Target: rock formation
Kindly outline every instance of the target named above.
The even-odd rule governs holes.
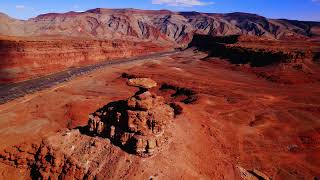
[[[61,71],[73,67],[87,66],[112,59],[124,58],[128,58],[136,56],[140,56],[158,52],[171,50],[169,46],[165,47],[151,42],[140,42],[121,40],[103,40],[81,39],[59,38],[26,38],[4,37],[0,36],[0,83],[12,83],[17,81],[21,81]]]
[[[113,102],[92,114],[89,115],[88,130],[90,134],[109,138],[113,143],[122,147],[129,152],[134,153],[140,156],[144,156],[153,155],[156,150],[161,147],[162,144],[165,143],[168,137],[165,129],[170,122],[174,117],[174,110],[169,105],[165,104],[164,98],[156,95],[150,92],[149,89],[156,86],[158,84],[149,78],[136,78],[134,79],[129,79],[127,85],[132,86],[139,87],[139,91],[135,95],[124,101]]]
[[[130,9],[108,9],[99,8],[81,12],[53,13],[43,14],[25,21],[13,19],[3,14],[0,14],[0,34],[14,36],[36,36],[51,35],[58,36],[91,37],[107,39],[133,39],[156,40],[162,42],[173,43],[185,45],[190,42],[194,33],[204,34],[214,36],[221,36],[238,34],[258,36],[275,39],[283,39],[319,37],[319,31],[320,24],[317,22],[295,21],[282,19],[269,19],[255,14],[243,13],[229,13],[225,14],[209,13],[187,12],[174,12],[162,10],[158,11]]]
[[[246,180],[270,180],[270,178],[265,174],[256,169],[254,169],[251,171],[247,170],[244,168],[240,166],[236,166],[239,171],[239,176],[240,174],[241,179]]]
[[[294,41],[276,41],[265,39],[233,35],[235,36],[214,37],[205,35],[195,34],[189,46],[190,47],[195,48],[200,51],[208,53],[208,56],[201,60],[210,61],[215,59],[226,60],[232,64],[236,64],[235,68],[239,70],[256,74],[260,78],[262,78],[272,82],[287,84],[303,83],[307,82],[311,83],[315,82],[314,76],[318,66],[315,62],[317,62],[317,55],[319,52],[319,44],[310,42]]]

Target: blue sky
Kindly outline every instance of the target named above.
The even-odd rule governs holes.
[[[320,0],[0,0],[0,11],[5,13],[12,17],[20,19],[27,19],[44,13],[55,12],[82,11],[99,7],[108,8],[122,8],[153,9],[167,9],[175,11],[196,11],[214,13],[241,12],[246,12],[259,14],[271,18],[282,18],[304,20],[320,21]]]

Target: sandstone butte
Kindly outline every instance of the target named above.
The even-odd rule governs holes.
[[[174,117],[174,110],[169,105],[165,104],[164,98],[151,93],[147,90],[156,86],[156,82],[148,78],[135,78],[128,80],[128,85],[141,88],[136,94],[127,100],[111,103],[97,112],[89,116],[88,128],[88,132],[95,135],[104,136],[108,137],[113,143],[120,145],[128,151],[142,156],[147,155],[153,155],[154,151],[162,146],[168,140],[168,135],[165,129]]]

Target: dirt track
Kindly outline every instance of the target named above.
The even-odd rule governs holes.
[[[155,53],[149,55],[136,57],[132,58],[127,58],[111,60],[106,61],[88,66],[72,68],[67,70],[38,78],[16,83],[5,85],[0,85],[0,104],[3,104],[17,98],[36,91],[51,87],[79,76],[107,66],[126,63],[134,61],[140,61],[147,60],[151,58],[160,57],[171,55],[176,53],[179,51],[170,51],[168,52]]]

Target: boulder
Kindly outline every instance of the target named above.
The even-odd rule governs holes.
[[[240,166],[237,166],[237,169],[238,167],[240,177],[245,180],[270,180],[270,179],[267,175],[256,169],[255,169],[251,171],[247,170],[244,168]]]
[[[135,78],[133,79],[129,79],[127,83],[130,86],[138,87],[140,88],[149,89],[157,86],[157,83],[153,80],[149,78]]]
[[[266,180],[270,180],[269,176],[262,172],[256,169],[254,169],[253,172],[254,173],[258,176],[260,177],[260,180],[262,178]]]
[[[238,167],[240,177],[244,180],[259,180],[259,179],[244,168],[240,166],[237,166],[237,169]]]

